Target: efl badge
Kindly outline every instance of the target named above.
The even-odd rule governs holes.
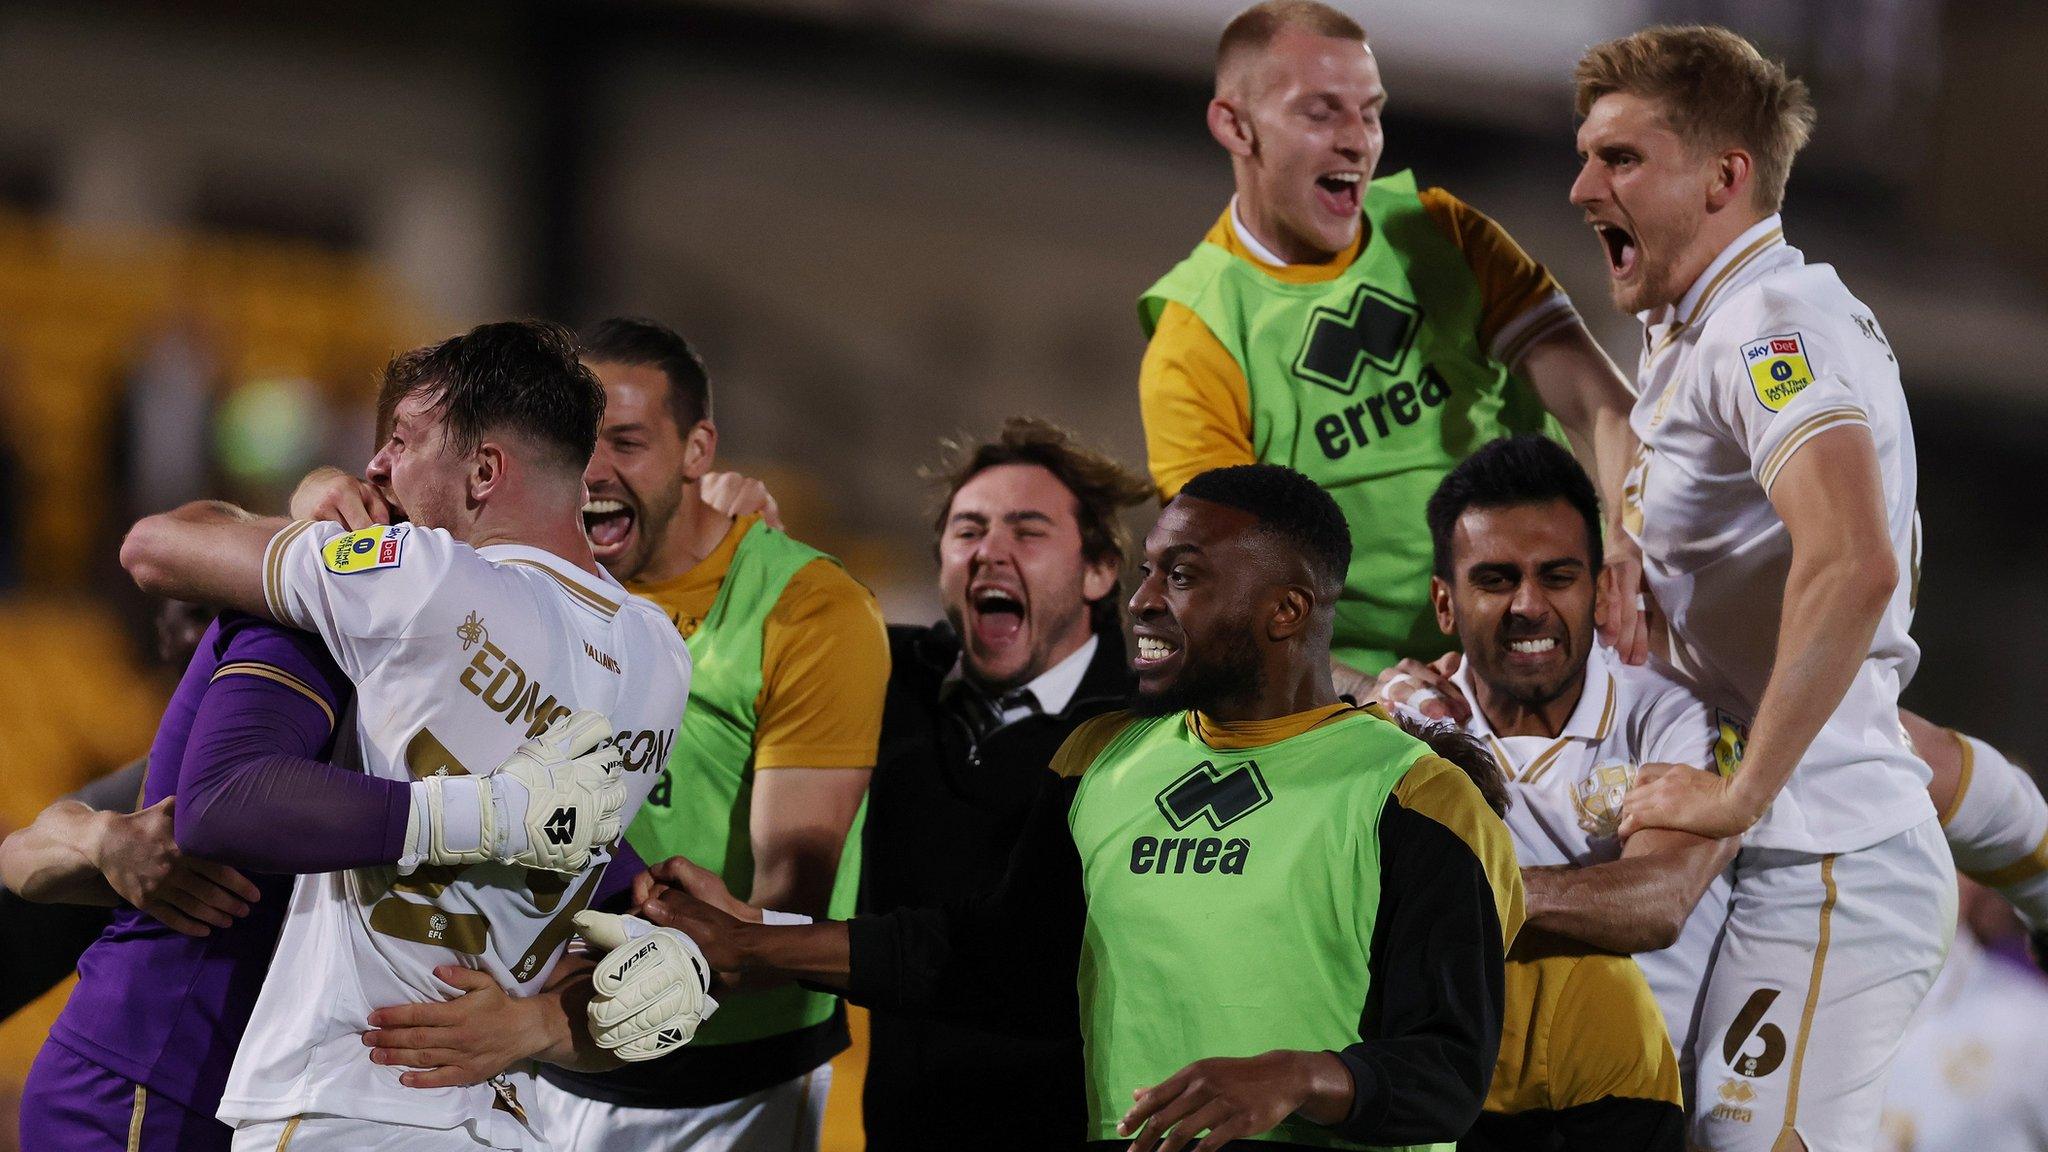
[[[1800,334],[1795,332],[1765,338],[1743,345],[1740,351],[1758,400],[1772,412],[1781,411],[1796,395],[1814,381]]]
[[[399,565],[402,542],[409,532],[409,524],[374,527],[346,533],[329,542],[322,550],[324,565],[328,571],[338,574],[349,574]]]
[[[1724,710],[1715,709],[1716,732],[1713,753],[1717,770],[1724,777],[1733,777],[1740,767],[1746,746],[1747,724]]]

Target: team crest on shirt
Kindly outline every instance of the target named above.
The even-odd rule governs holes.
[[[1715,709],[1716,732],[1712,751],[1716,768],[1724,778],[1734,776],[1740,765],[1746,748],[1747,724],[1726,710]]]
[[[400,563],[402,543],[411,530],[408,524],[377,526],[343,534],[322,547],[324,568],[335,574],[348,574],[396,566]]]
[[[1742,345],[1740,352],[1758,401],[1772,412],[1780,411],[1814,380],[1800,333],[1793,332],[1764,338]]]
[[[1634,782],[1637,774],[1637,766],[1621,761],[1608,761],[1600,764],[1573,785],[1573,799],[1581,829],[1596,840],[1615,837],[1622,816],[1625,795]]]

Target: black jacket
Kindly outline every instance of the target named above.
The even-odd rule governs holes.
[[[1027,717],[976,740],[956,710],[941,700],[945,682],[959,655],[959,640],[944,624],[930,628],[890,627],[892,668],[863,841],[861,909],[872,912],[938,905],[992,891],[1001,880],[1030,808],[1050,781],[1048,763],[1069,734],[1088,718],[1122,707],[1135,687],[1120,630],[1106,630],[1075,694],[1062,713]],[[1030,1039],[879,1009],[871,1014],[871,1043],[864,1102],[869,1152],[957,1148],[966,1118],[1005,1118],[1001,1125],[976,1124],[973,1142],[981,1150],[1078,1148],[1083,1131],[1084,1089],[1078,1029],[1069,1025],[1050,1037]]]

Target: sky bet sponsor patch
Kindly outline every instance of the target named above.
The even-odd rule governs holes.
[[[379,526],[342,534],[323,547],[323,561],[327,570],[337,574],[349,574],[399,565],[403,538],[409,533],[409,525],[401,525]]]
[[[1779,412],[1801,391],[1813,382],[1813,377],[1800,334],[1795,332],[1763,338],[1745,345],[1740,350],[1757,398],[1768,410]]]

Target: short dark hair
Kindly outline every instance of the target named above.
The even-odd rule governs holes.
[[[945,441],[946,459],[937,467],[923,470],[938,492],[933,520],[934,546],[943,536],[953,500],[966,484],[985,470],[1008,464],[1029,464],[1044,468],[1075,496],[1083,557],[1092,564],[1113,557],[1121,564],[1129,552],[1130,538],[1121,518],[1121,510],[1152,500],[1155,490],[1149,481],[1107,455],[1083,445],[1069,431],[1050,422],[1030,417],[1011,417],[993,439]],[[1091,605],[1091,621],[1097,630],[1121,623],[1122,597],[1114,587],[1110,594]]]
[[[1319,36],[1364,42],[1367,38],[1363,27],[1343,12],[1318,0],[1265,0],[1238,13],[1228,24],[1219,38],[1216,55],[1216,69],[1219,76],[1236,55],[1264,50],[1282,30],[1298,28]]]
[[[1474,784],[1495,814],[1504,817],[1511,803],[1504,772],[1500,764],[1475,737],[1450,721],[1429,719],[1402,709],[1394,709],[1389,713],[1405,732],[1429,746],[1433,754],[1460,768]]]
[[[645,318],[612,317],[586,327],[577,338],[585,361],[658,368],[668,380],[670,408],[679,434],[685,435],[697,422],[712,418],[712,398],[708,373],[700,355],[678,332],[662,324]]]
[[[605,404],[603,388],[578,357],[570,330],[546,321],[524,320],[483,324],[461,335],[398,355],[387,364],[377,400],[378,428],[389,431],[397,405],[416,394],[425,397],[441,412],[445,435],[457,453],[473,452],[492,431],[510,431],[554,450],[561,464],[581,472],[592,455]]]
[[[1600,502],[1590,477],[1570,452],[1551,439],[1534,433],[1491,440],[1450,471],[1427,502],[1426,515],[1433,542],[1435,574],[1447,581],[1452,578],[1452,542],[1458,521],[1469,508],[1499,508],[1563,500],[1580,514],[1584,522],[1591,569],[1597,574],[1603,561]]]
[[[1288,467],[1271,464],[1247,464],[1215,469],[1198,474],[1181,488],[1178,495],[1235,508],[1255,515],[1262,527],[1300,552],[1331,594],[1344,585],[1353,550],[1349,526],[1335,500],[1309,477]]]

